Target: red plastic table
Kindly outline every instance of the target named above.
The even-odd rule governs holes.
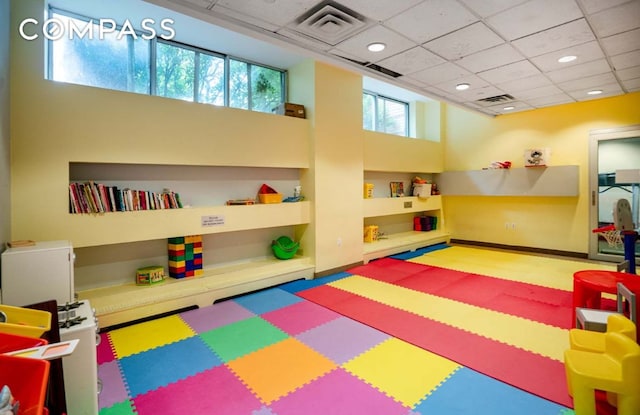
[[[575,323],[575,317],[576,307],[583,307],[596,309],[600,309],[601,295],[603,293],[617,294],[617,282],[622,283],[637,296],[640,297],[640,276],[635,274],[598,270],[584,270],[574,273],[573,292],[573,320]],[[640,303],[638,303],[636,315],[640,315]]]

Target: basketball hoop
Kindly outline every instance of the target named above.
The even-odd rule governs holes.
[[[614,247],[619,248],[623,246],[622,232],[616,229],[615,225],[610,225],[603,227],[592,230],[593,233],[597,233],[601,235],[606,241],[610,247]]]

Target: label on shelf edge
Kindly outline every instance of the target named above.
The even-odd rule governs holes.
[[[225,223],[225,217],[221,215],[209,215],[205,216],[201,216],[201,226],[204,227],[210,227],[224,225]]]

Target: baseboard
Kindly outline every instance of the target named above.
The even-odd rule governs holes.
[[[351,268],[362,265],[364,264],[363,260],[358,262],[354,263],[336,268],[315,273],[313,278],[319,278],[335,274],[341,272],[343,272]]]
[[[551,255],[567,257],[583,259],[588,259],[588,253],[568,251],[520,246],[484,242],[455,239],[451,239],[450,242],[452,244],[477,246],[489,248],[500,249],[515,251],[548,255]]]

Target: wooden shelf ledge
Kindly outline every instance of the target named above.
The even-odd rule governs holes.
[[[371,260],[408,251],[412,251],[427,246],[450,241],[450,235],[446,231],[438,230],[424,232],[412,231],[386,235],[385,239],[381,239],[375,242],[367,243],[364,244],[364,254],[363,256],[365,265]]]

